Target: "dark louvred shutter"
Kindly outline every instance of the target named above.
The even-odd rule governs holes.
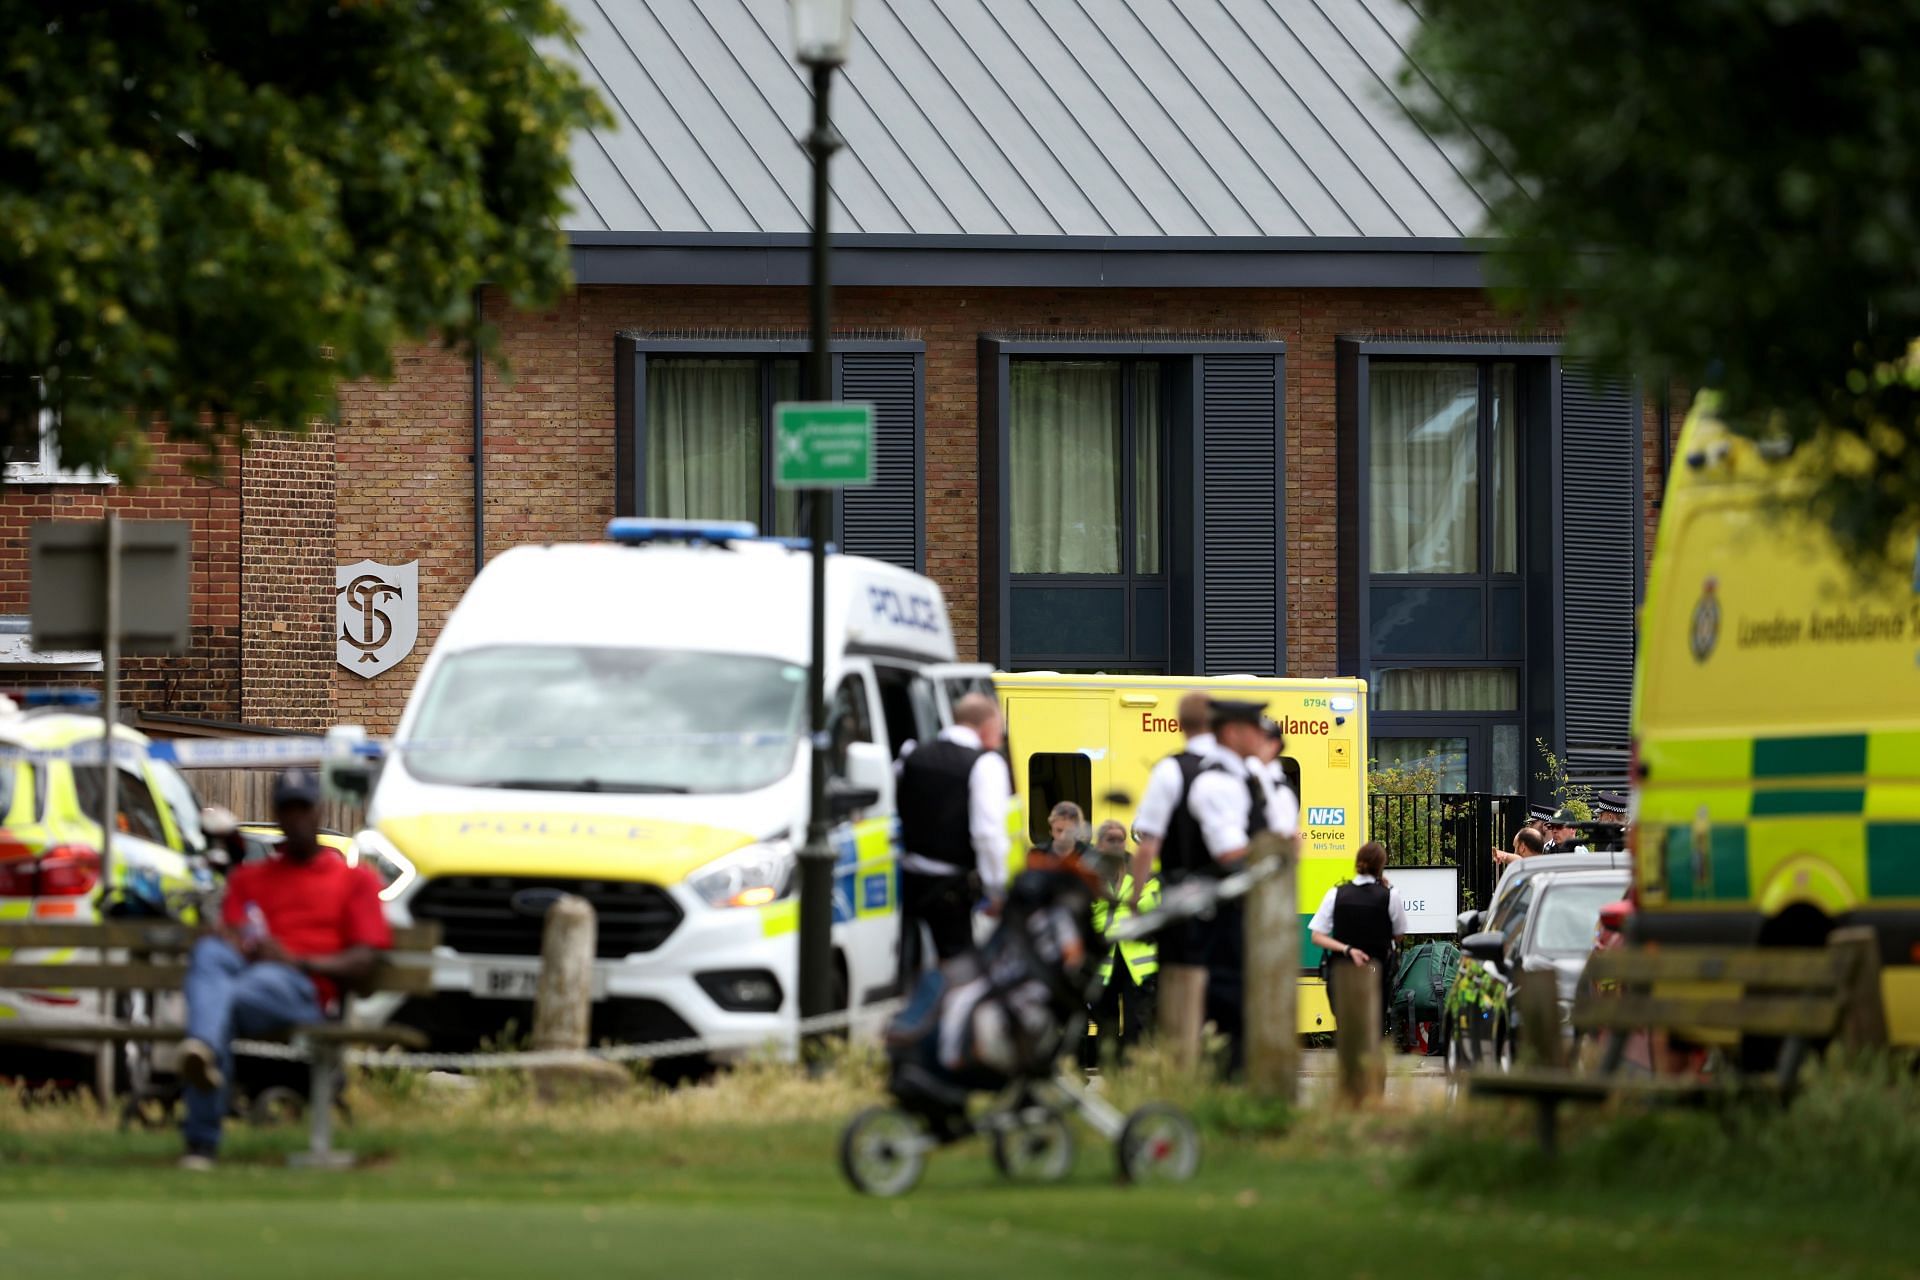
[[[1570,781],[1593,787],[1626,788],[1642,522],[1641,424],[1637,397],[1631,383],[1600,381],[1583,366],[1567,365],[1561,370],[1561,463],[1558,506],[1564,610],[1558,629],[1562,642],[1562,701],[1566,767]]]
[[[871,403],[875,406],[875,482],[872,486],[844,489],[840,542],[846,552],[882,560],[919,572],[923,561],[921,353],[904,351],[849,352],[839,356],[840,400]]]
[[[1202,674],[1280,674],[1284,671],[1282,456],[1282,356],[1270,353],[1210,354],[1200,357],[1201,469],[1200,559]]]

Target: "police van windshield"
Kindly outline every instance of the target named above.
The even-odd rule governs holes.
[[[401,752],[408,772],[427,782],[530,790],[687,793],[748,791],[772,784],[791,769],[804,722],[805,668],[772,658],[682,651],[558,646],[500,646],[451,654],[440,664]]]

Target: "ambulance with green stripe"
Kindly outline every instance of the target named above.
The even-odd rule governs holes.
[[[1301,835],[1298,887],[1302,952],[1299,1028],[1302,1033],[1330,1031],[1334,1022],[1323,983],[1317,977],[1321,953],[1307,935],[1306,923],[1328,890],[1353,874],[1354,855],[1367,838],[1367,701],[1365,681],[1351,678],[1303,679],[1244,676],[1184,677],[1031,673],[998,673],[994,679],[1004,708],[1015,786],[1032,829],[1013,847],[1016,859],[1047,840],[1046,818],[1060,800],[1076,801],[1095,828],[1110,817],[1130,826],[1155,762],[1183,747],[1176,707],[1184,693],[1199,688],[1219,698],[1260,702],[1285,733],[1282,766],[1300,799]]]
[[[810,797],[806,694],[810,652],[810,557],[801,545],[756,536],[752,525],[616,519],[602,543],[515,547],[490,561],[449,617],[424,664],[370,798],[368,827],[356,837],[359,858],[379,871],[392,918],[441,924],[432,998],[362,1002],[371,1016],[421,1028],[443,1047],[462,1047],[528,1030],[545,911],[562,892],[590,900],[598,919],[592,1036],[640,1044],[696,1038],[720,1054],[791,1041],[797,1010],[796,851],[804,841]],[[894,994],[899,940],[893,762],[907,740],[927,741],[951,720],[952,702],[986,680],[987,668],[958,666],[941,591],[925,577],[878,561],[834,554],[827,559],[825,677],[831,703],[835,868],[833,945],[839,1003],[856,1009]]]
[[[1836,926],[1864,923],[1879,931],[1888,1024],[1896,1042],[1920,1045],[1920,580],[1915,561],[1917,523],[1903,533],[1884,564],[1857,568],[1844,561],[1820,525],[1794,512],[1793,502],[1806,488],[1809,460],[1760,449],[1727,431],[1704,396],[1683,430],[1661,519],[1642,612],[1635,712],[1637,935],[1647,941],[1777,945],[1817,944]]]

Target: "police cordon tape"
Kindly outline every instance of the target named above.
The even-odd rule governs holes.
[[[575,1065],[596,1061],[620,1063],[647,1062],[717,1053],[740,1053],[780,1047],[788,1033],[777,1036],[759,1035],[724,1038],[687,1037],[666,1041],[607,1045],[583,1050],[513,1050],[490,1052],[440,1053],[350,1048],[341,1056],[349,1066],[436,1071],[524,1070]],[[849,1029],[857,1022],[888,1018],[907,1002],[898,998],[800,1020],[791,1035],[797,1038]],[[292,1043],[237,1039],[231,1048],[238,1055],[287,1061],[312,1061],[313,1052],[296,1038]]]
[[[806,737],[799,733],[673,733],[669,734],[530,735],[398,740],[358,738],[340,740],[310,736],[261,739],[208,738],[153,741],[145,745],[117,740],[114,745],[115,760],[151,759],[183,768],[314,765],[333,760],[354,759],[374,760],[389,755],[408,755],[507,747],[532,750],[576,749],[597,750],[627,746],[655,746],[735,748],[799,745]],[[101,740],[92,738],[63,748],[29,748],[0,744],[0,760],[63,761],[79,764],[100,764],[104,754]]]
[[[462,1053],[440,1053],[366,1049],[347,1050],[342,1056],[347,1065],[412,1070],[453,1071],[524,1070],[582,1064],[589,1061],[616,1062],[653,1061],[715,1053],[737,1053],[778,1046],[787,1036],[759,1035],[724,1038],[687,1037],[666,1041],[609,1045],[581,1050],[528,1050]],[[1156,932],[1171,923],[1208,914],[1219,902],[1242,897],[1279,870],[1279,863],[1270,860],[1216,880],[1191,880],[1168,890],[1159,906],[1115,925],[1105,936],[1109,942],[1130,941]],[[796,1038],[848,1029],[858,1022],[888,1018],[907,1003],[897,998],[800,1020],[791,1034]],[[290,1061],[310,1061],[313,1053],[303,1044],[242,1040],[233,1043],[236,1054]]]

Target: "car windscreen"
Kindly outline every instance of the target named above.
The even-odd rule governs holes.
[[[1620,881],[1553,885],[1541,896],[1535,911],[1536,921],[1530,950],[1545,954],[1584,954],[1592,948],[1601,910],[1604,906],[1621,898],[1627,890],[1626,882]]]
[[[773,658],[671,650],[540,645],[491,647],[452,654],[440,662],[401,752],[407,771],[426,782],[535,790],[634,792],[740,792],[771,785],[792,768],[804,726],[805,668]]]

